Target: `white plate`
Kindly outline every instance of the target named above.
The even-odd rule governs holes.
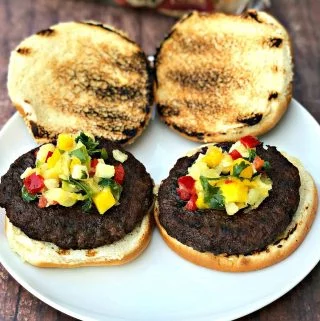
[[[282,262],[260,271],[244,273],[227,273],[217,272],[194,265],[180,258],[167,247],[160,237],[159,233],[155,231],[150,246],[138,259],[128,265],[117,267],[101,267],[70,269],[38,269],[22,262],[19,257],[10,251],[3,230],[3,218],[0,224],[0,260],[9,273],[25,288],[43,301],[57,309],[77,318],[90,320],[225,320],[237,318],[254,311],[279,298],[302,280],[320,260],[320,246],[313,246],[320,243],[320,216],[318,215],[308,236],[296,252]],[[318,164],[320,157],[319,145],[320,131],[319,125],[299,103],[293,101],[287,113],[279,125],[262,139],[267,143],[276,146],[294,156],[299,157],[315,178],[319,191],[320,179],[320,168]],[[177,158],[198,144],[190,142],[169,130],[156,118],[151,123],[147,130],[130,149],[139,160],[143,162],[157,183],[166,176]],[[27,151],[35,145],[20,117],[16,114],[9,121],[0,133],[1,158],[0,163],[0,174],[5,173],[11,163],[21,154]]]

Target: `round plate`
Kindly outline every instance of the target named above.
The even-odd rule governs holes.
[[[77,318],[89,320],[225,320],[237,318],[254,311],[268,304],[287,292],[302,280],[320,260],[320,247],[313,245],[320,242],[320,218],[318,214],[314,223],[305,240],[296,252],[280,263],[259,271],[243,273],[227,273],[214,271],[194,265],[182,259],[169,249],[162,240],[159,233],[155,230],[150,246],[138,259],[124,266],[68,269],[41,269],[22,262],[20,258],[9,249],[4,233],[3,218],[0,224],[0,260],[9,273],[25,288],[43,301],[61,311]],[[320,135],[320,126],[300,104],[293,100],[288,111],[278,126],[261,139],[268,144],[278,146],[279,150],[299,158],[315,179],[319,190],[320,168],[318,164],[320,157],[320,150],[311,146],[317,146]],[[190,149],[198,145],[183,138],[170,130],[155,117],[146,131],[129,150],[143,163],[157,183],[167,176],[176,159],[183,155]],[[0,133],[1,156],[0,163],[0,174],[4,174],[12,162],[20,155],[35,146],[21,118],[16,114],[9,120]]]

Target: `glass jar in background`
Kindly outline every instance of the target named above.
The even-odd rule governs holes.
[[[239,14],[246,9],[250,8],[254,8],[260,10],[270,6],[270,0],[114,0],[117,4],[126,6],[139,7],[144,7],[153,8],[159,11],[169,15],[177,16],[181,16],[189,11],[196,10],[206,12],[222,12],[235,14]]]

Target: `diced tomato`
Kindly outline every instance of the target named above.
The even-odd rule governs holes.
[[[39,199],[38,206],[39,208],[43,208],[46,207],[46,206],[48,202],[46,198],[44,197],[46,196],[41,195]]]
[[[240,142],[245,146],[248,148],[252,148],[257,146],[261,144],[261,142],[255,137],[250,135],[246,135],[248,136],[245,136],[241,138],[240,137]]]
[[[181,188],[177,188],[177,192],[179,196],[180,199],[186,201],[188,201],[191,197],[191,193]]]
[[[115,166],[115,172],[114,179],[118,184],[122,185],[124,180],[125,174],[124,168],[122,164],[121,163]]]
[[[50,158],[52,156],[53,152],[51,151],[49,151],[46,157],[45,163],[46,161],[47,163],[48,158]]]
[[[43,189],[44,185],[44,179],[41,175],[37,175],[34,173],[24,179],[24,184],[27,190],[30,194],[35,194],[39,192]]]
[[[91,158],[90,166],[89,175],[90,177],[94,176],[96,169],[97,164],[99,163],[98,160],[99,159],[94,159],[96,158],[92,159]]]
[[[190,199],[187,203],[185,207],[186,209],[190,211],[194,211],[197,210],[197,206],[196,204],[197,198],[197,194],[195,193],[193,194],[192,195]]]
[[[242,157],[242,155],[236,150],[234,150],[229,153],[229,155],[233,158],[231,159],[235,160]]]
[[[258,156],[256,156],[253,161],[253,164],[256,170],[259,171],[261,170],[264,164],[264,160],[262,159]]]
[[[233,182],[232,180],[228,179],[227,180],[226,179],[224,183],[226,184],[229,184]]]
[[[179,188],[190,192],[191,193],[193,191],[195,183],[195,180],[190,176],[183,176],[178,178],[178,182]]]

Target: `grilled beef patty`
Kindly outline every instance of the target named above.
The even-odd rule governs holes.
[[[6,209],[6,214],[13,225],[20,228],[23,232],[31,238],[37,240],[51,242],[64,249],[88,249],[112,243],[122,238],[136,227],[142,220],[153,203],[153,181],[143,165],[133,155],[126,151],[128,158],[123,164],[125,172],[125,179],[123,185],[123,190],[120,199],[120,205],[112,207],[104,215],[100,215],[94,205],[88,213],[81,210],[82,202],[78,202],[70,208],[57,205],[44,208],[38,208],[37,201],[29,203],[22,200],[21,191],[23,182],[20,177],[27,167],[34,167],[35,161],[34,149],[18,158],[10,167],[9,171],[2,177],[0,187],[0,205]],[[112,158],[112,150],[117,149],[124,151],[120,146],[104,139],[100,139],[100,148],[105,147],[109,155],[108,163],[115,164],[119,163]]]
[[[158,196],[159,208],[159,218],[162,225],[166,230],[168,234],[184,244],[202,252],[210,252],[214,254],[226,253],[228,255],[249,254],[263,249],[268,245],[276,241],[277,237],[286,229],[297,209],[300,199],[299,193],[300,181],[298,169],[294,166],[274,147],[263,148],[259,145],[256,149],[258,155],[263,159],[270,162],[271,168],[268,174],[274,184],[268,196],[258,208],[246,212],[242,210],[232,216],[227,215],[225,211],[210,209],[204,209],[193,211],[189,211],[184,208],[186,202],[181,201],[176,191],[178,178],[187,174],[187,169],[197,158],[200,152],[205,153],[206,148],[191,157],[180,158],[170,172],[169,177],[163,181],[160,187]],[[231,144],[220,145],[226,150],[230,149]]]

